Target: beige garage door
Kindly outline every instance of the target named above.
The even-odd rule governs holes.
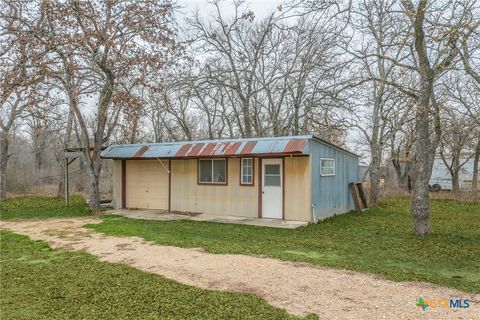
[[[163,160],[162,163],[157,160],[130,160],[126,162],[126,207],[129,208],[156,209],[161,209],[168,210],[169,189],[168,168],[168,161]]]

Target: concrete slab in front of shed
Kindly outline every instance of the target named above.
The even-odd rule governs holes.
[[[104,212],[107,214],[119,215],[124,216],[130,218],[148,220],[160,220],[164,221],[179,220],[184,220],[192,218],[186,215],[172,214],[168,213],[168,211],[160,210],[147,210],[141,209],[137,210],[123,209],[115,209]]]
[[[172,221],[175,220],[185,220],[200,221],[224,223],[248,225],[279,228],[294,229],[308,224],[308,222],[301,221],[257,218],[250,218],[234,216],[228,216],[208,214],[200,214],[192,216],[188,215],[168,213],[168,211],[160,210],[140,210],[118,209],[106,211],[107,214],[120,215],[130,218],[148,220]]]
[[[271,227],[277,228],[294,229],[308,224],[308,222],[291,220],[268,219],[260,218],[262,219],[255,218],[251,218],[253,219],[246,219],[242,221],[238,222],[238,224],[252,225],[256,226]]]

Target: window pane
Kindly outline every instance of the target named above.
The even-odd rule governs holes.
[[[333,167],[333,161],[331,160],[322,160],[322,167]]]
[[[242,179],[242,183],[252,183],[252,176],[247,175],[243,175]]]
[[[335,161],[332,159],[321,159],[321,174],[324,175],[334,175],[335,173]]]
[[[212,160],[200,160],[199,162],[200,170],[199,181],[202,182],[212,182]]]
[[[267,165],[269,164],[265,165],[265,174],[280,174],[280,165],[274,164],[276,165]]]
[[[246,184],[252,184],[253,182],[253,159],[251,158],[242,158],[241,163],[242,167],[241,168],[241,183]]]
[[[333,168],[325,168],[321,171],[323,171],[323,174],[333,174],[334,172]]]
[[[246,167],[251,167],[252,165],[252,159],[250,158],[244,158],[243,160],[242,158],[243,166]]]
[[[267,186],[280,186],[280,175],[273,175],[269,176],[265,175],[264,179],[264,185]]]
[[[226,181],[226,160],[222,159],[223,160],[214,160],[213,163],[213,182],[225,183]]]

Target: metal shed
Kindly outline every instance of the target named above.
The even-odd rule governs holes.
[[[316,221],[355,209],[348,187],[349,182],[358,182],[358,155],[312,135],[297,136],[154,143],[121,145],[113,145],[102,152],[102,158],[114,160],[114,207],[119,208],[135,208],[206,213],[222,215],[308,221]]]
[[[452,177],[449,170],[447,166],[441,157],[436,157],[433,164],[431,177],[429,181],[429,185],[439,184],[442,190],[452,190]],[[471,190],[472,186],[472,182],[474,169],[474,161],[473,157],[462,157],[459,161],[462,166],[461,170],[459,172],[459,185],[460,189]],[[452,160],[449,156],[445,160],[450,167],[452,164]]]

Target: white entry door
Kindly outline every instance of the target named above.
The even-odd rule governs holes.
[[[262,181],[262,218],[271,218],[282,219],[282,199],[283,195],[282,190],[282,159],[263,159],[262,162],[263,167],[262,170],[263,174]]]

